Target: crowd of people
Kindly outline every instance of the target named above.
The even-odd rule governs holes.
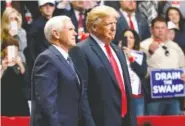
[[[31,116],[31,126],[58,126],[62,125],[73,126],[137,126],[136,116],[148,115],[181,115],[185,114],[185,93],[179,96],[155,98],[152,95],[151,73],[155,70],[181,70],[180,82],[185,84],[185,1],[137,1],[133,0],[109,1],[92,1],[42,0],[28,2],[18,1],[13,1],[11,5],[4,2],[4,8],[2,13],[1,24],[1,97],[2,101],[1,116]],[[30,8],[32,4],[38,6],[38,10],[36,11]],[[185,85],[182,89],[185,91]],[[21,11],[22,7],[25,10]]]

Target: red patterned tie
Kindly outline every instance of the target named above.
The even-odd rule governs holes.
[[[79,14],[78,27],[83,27],[83,15],[84,15],[81,11]]]
[[[121,76],[118,66],[115,59],[114,59],[113,55],[111,51],[110,45],[105,45],[105,48],[109,58],[109,61],[111,65],[115,75],[118,83],[119,85],[119,87],[121,91],[121,97],[122,95],[121,100],[121,104],[122,102],[121,109],[121,116],[124,117],[127,112],[127,101],[126,94],[124,86],[124,83]]]
[[[129,26],[131,30],[134,30],[134,26],[133,22],[131,18],[131,15],[128,15],[129,21]]]

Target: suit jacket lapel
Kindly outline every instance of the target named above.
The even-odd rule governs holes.
[[[60,62],[58,62],[56,62],[60,68],[61,66],[60,61],[61,62],[63,63],[62,66],[63,64],[65,68],[66,68],[70,75],[74,76],[75,78],[76,76],[76,74],[72,69],[65,59],[62,55],[61,53],[60,55],[60,53],[55,47],[51,45],[50,48],[52,52],[56,55]],[[78,86],[79,86],[79,85],[78,84]]]
[[[68,13],[69,17],[71,17],[71,19],[75,27],[75,30],[78,34],[78,20],[77,19],[73,8],[71,8]],[[71,4],[71,6],[72,6],[72,5]]]
[[[121,23],[119,23],[121,28],[122,29],[129,28],[128,24],[126,20],[121,11],[119,11],[120,17],[119,21],[120,20],[119,22]]]
[[[142,28],[142,21],[140,21],[140,17],[136,12],[136,16],[135,14],[137,22],[139,31],[139,35],[141,38]]]
[[[90,46],[91,46],[93,50],[99,58],[104,65],[108,72],[108,73],[114,82],[115,82],[118,86],[117,81],[115,77],[114,73],[112,69],[112,67],[109,61],[106,56],[102,50],[92,37],[88,38],[91,40],[89,41],[93,41],[89,43],[91,43]]]

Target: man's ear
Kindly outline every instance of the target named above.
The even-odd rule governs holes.
[[[54,30],[53,29],[52,34],[55,39],[59,39],[60,37],[59,32],[56,31],[58,30]]]
[[[92,31],[96,32],[96,28],[95,24],[93,24],[92,29]]]

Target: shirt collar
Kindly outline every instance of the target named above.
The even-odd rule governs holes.
[[[94,40],[95,38],[95,40],[98,44],[99,45],[102,47],[106,46],[105,45],[105,43],[96,37],[94,34],[90,33],[90,35]]]
[[[125,16],[123,17],[128,17],[128,13],[120,8],[121,13]],[[135,16],[135,12],[134,11],[131,15],[131,17]]]
[[[63,49],[56,45],[52,44],[63,56],[66,60],[67,60],[67,59],[69,55],[68,53],[63,50]]]
[[[80,12],[80,11],[74,9],[74,12],[77,17],[78,15],[79,17],[80,13],[84,14],[84,11]]]

